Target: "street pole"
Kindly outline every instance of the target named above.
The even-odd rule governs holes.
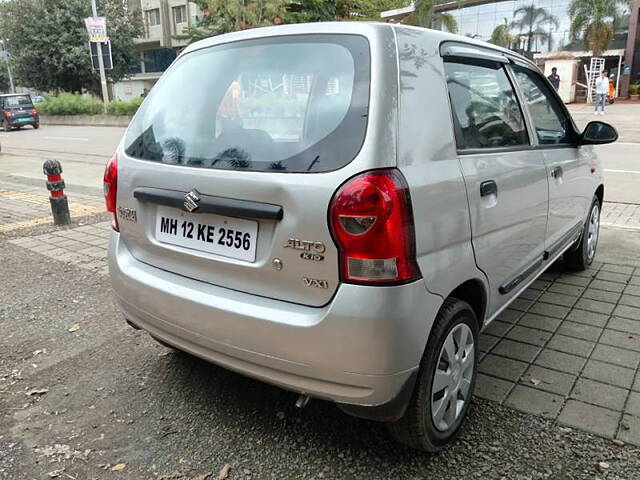
[[[102,45],[100,42],[96,42],[98,58],[101,86],[102,90],[102,94],[105,110],[109,101],[108,94],[107,82],[105,73],[104,64],[102,53]],[[91,0],[92,4],[92,12],[94,17],[98,17],[97,11],[96,0]]]
[[[14,83],[10,66],[9,55],[7,51],[6,60],[7,68],[10,85],[11,93],[16,93]]]
[[[0,44],[2,45],[2,52],[4,53],[4,57],[7,65],[7,69],[9,80],[11,93],[15,93],[15,88],[14,84],[11,70],[10,65],[9,53],[7,49],[6,48],[6,43],[4,40],[0,40]]]

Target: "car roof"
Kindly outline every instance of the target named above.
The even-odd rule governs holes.
[[[0,97],[4,97],[21,96],[30,96],[30,94],[26,93],[17,93],[13,94],[0,94]]]
[[[243,40],[287,35],[306,34],[359,34],[367,37],[373,35],[375,31],[380,29],[409,30],[426,35],[437,45],[445,41],[453,41],[491,50],[532,65],[536,65],[525,57],[508,49],[475,39],[442,31],[400,24],[377,22],[351,22],[323,22],[290,24],[250,29],[213,36],[190,44],[182,51],[181,56],[192,51],[197,50],[211,46]]]

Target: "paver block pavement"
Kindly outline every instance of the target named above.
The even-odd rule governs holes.
[[[499,320],[495,320],[489,324],[483,332],[486,333],[500,337],[504,335],[513,325]]]
[[[534,365],[532,365],[526,372],[521,379],[521,383],[532,388],[543,390],[565,396],[568,395],[572,388],[576,379],[576,375],[560,372],[559,371]]]
[[[576,303],[576,307],[583,310],[605,314],[611,314],[615,307],[615,304],[586,298],[582,298]]]
[[[479,371],[483,373],[514,382],[523,374],[527,367],[527,363],[520,361],[498,356],[496,355],[490,354],[484,357],[479,366]]]
[[[573,306],[576,302],[576,295],[568,295],[561,293],[549,292],[545,292],[540,296],[539,300],[543,302],[562,306],[569,307]]]
[[[527,313],[519,320],[518,325],[547,331],[552,332],[556,331],[558,327],[562,322],[563,320],[551,317],[547,317],[531,313]]]
[[[631,306],[625,305],[618,305],[615,309],[613,313],[614,315],[635,320],[640,321],[640,308],[636,308]]]
[[[598,360],[590,359],[587,363],[582,374],[583,377],[627,389],[631,388],[634,380],[635,370],[633,369],[607,363]]]
[[[599,290],[594,288],[587,288],[582,294],[583,298],[601,301],[615,304],[620,298],[621,294],[617,292],[611,292],[603,290]]]
[[[634,306],[632,307],[640,308],[640,297],[637,296],[624,293],[619,300],[619,303],[623,305]]]
[[[635,416],[640,417],[640,392],[634,392],[632,391],[627,399],[627,403],[625,407],[625,412],[631,415]]]
[[[597,327],[569,321],[564,321],[557,331],[557,333],[567,336],[569,336],[584,340],[596,342],[604,329]]]
[[[492,353],[527,362],[531,362],[539,352],[540,348],[535,346],[509,340],[503,340],[493,349]]]
[[[619,347],[635,351],[640,353],[640,335],[615,330],[605,329],[600,339],[600,343]]]
[[[477,374],[474,396],[481,398],[497,402],[502,402],[513,386],[513,383],[480,373]]]
[[[531,307],[530,312],[535,313],[546,316],[554,317],[564,319],[570,311],[569,307],[551,304],[547,303],[537,302]]]
[[[618,317],[614,317],[608,322],[607,328],[640,335],[640,321],[624,318]]]
[[[541,366],[559,370],[566,373],[577,374],[581,371],[586,361],[586,358],[566,353],[548,349],[543,349],[536,359],[534,363]]]
[[[577,381],[572,393],[571,397],[577,400],[611,409],[612,410],[622,411],[628,394],[628,390],[587,379],[582,378]]]
[[[518,324],[505,335],[506,338],[542,347],[551,337],[553,335],[547,331],[527,327],[519,325]]]
[[[580,356],[587,357],[591,352],[595,344],[592,342],[563,335],[557,334],[546,344],[548,348]]]
[[[625,414],[620,424],[620,428],[616,437],[621,440],[635,445],[640,445],[640,417],[633,416]]]
[[[608,315],[576,309],[573,309],[567,317],[567,319],[578,323],[582,323],[599,327],[603,327],[607,324],[609,317]]]
[[[521,385],[517,385],[513,390],[504,404],[518,410],[543,416],[549,418],[555,418],[563,403],[563,397],[555,394],[535,389]]]
[[[617,293],[621,293],[625,288],[625,284],[607,281],[605,280],[599,280],[595,279],[590,285],[591,288],[603,290]]]
[[[618,413],[604,408],[574,400],[568,400],[558,418],[559,423],[602,436],[609,438],[613,438],[616,432],[618,426],[618,422],[620,417]]]
[[[594,359],[633,369],[637,368],[640,361],[640,353],[608,345],[597,344],[591,356],[592,359]]]

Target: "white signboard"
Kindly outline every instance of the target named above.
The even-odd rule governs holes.
[[[100,43],[104,43],[108,41],[107,31],[106,26],[106,17],[90,17],[84,19],[85,25],[90,38],[89,42]]]

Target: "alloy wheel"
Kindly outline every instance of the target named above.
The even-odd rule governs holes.
[[[431,413],[434,426],[438,431],[446,431],[453,427],[463,411],[466,404],[470,399],[472,393],[470,389],[473,379],[475,363],[474,338],[471,330],[465,323],[460,323],[449,332],[441,349],[432,384]]]

